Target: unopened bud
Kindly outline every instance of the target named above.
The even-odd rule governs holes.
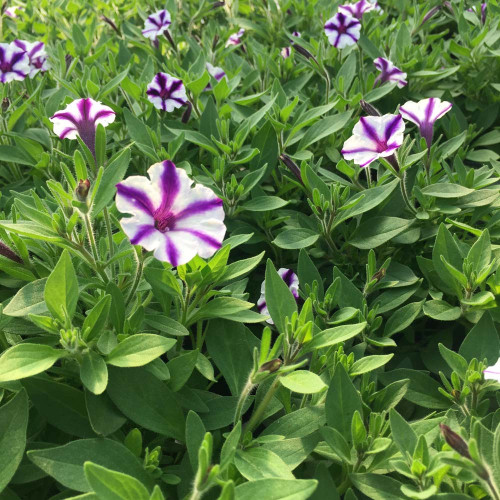
[[[116,25],[111,19],[104,15],[102,15],[101,18],[104,21],[118,34],[121,35],[121,33],[119,29]]]
[[[211,5],[210,10],[214,10],[225,5],[225,2],[223,1],[217,1],[219,2],[215,2]]]
[[[87,198],[90,188],[90,181],[87,179],[83,180],[81,178],[75,190],[75,194],[77,199],[81,202],[85,202]]]
[[[281,359],[277,358],[262,364],[259,369],[260,372],[269,371],[267,372],[274,373],[281,367],[282,363]]]
[[[440,428],[445,440],[450,447],[456,451],[462,456],[471,460],[471,457],[467,443],[456,433],[452,431],[450,427],[444,424],[439,424]]]
[[[215,34],[212,44],[212,50],[214,51],[216,48],[217,44],[219,40],[220,39],[218,34]]]
[[[173,39],[169,30],[167,29],[164,33],[165,38],[166,38],[172,47],[175,53],[176,51],[177,53],[177,48],[176,44]]]
[[[281,154],[280,159],[302,184],[303,184],[303,182],[301,176],[301,172],[299,167],[293,161],[289,156],[285,154]]]
[[[0,240],[0,255],[1,255],[17,263],[21,263],[23,262],[20,256],[17,255],[12,249],[2,242]]]
[[[386,273],[386,269],[382,268],[372,276],[371,280],[375,280],[378,282],[383,278],[385,277]]]
[[[183,114],[181,119],[182,123],[187,123],[189,120],[191,113],[192,109],[192,105],[188,100],[186,104],[186,109]]]
[[[66,54],[65,59],[66,66],[66,70],[68,70],[70,65],[71,65],[73,58],[70,54]]]
[[[306,49],[297,43],[293,43],[293,46],[296,51],[308,59],[315,59],[313,55]]]
[[[2,112],[6,112],[8,109],[10,105],[10,101],[9,98],[5,97],[4,97],[2,101]]]
[[[360,106],[365,113],[370,116],[381,116],[381,113],[374,106],[363,100],[360,101]]]

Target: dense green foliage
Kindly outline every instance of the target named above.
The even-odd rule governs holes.
[[[364,13],[359,42],[339,50],[328,43],[323,24],[337,12],[339,1],[265,0],[140,2],[136,0],[28,0],[16,17],[2,15],[0,27],[5,44],[18,39],[45,42],[51,69],[32,78],[0,84],[3,99],[0,121],[0,500],[73,498],[113,500],[212,499],[234,500],[413,499],[458,500],[500,498],[500,385],[482,373],[499,358],[500,288],[500,5],[490,0],[482,14],[479,1],[380,0],[381,9]],[[115,206],[116,184],[168,159],[222,199],[227,231],[222,247],[209,258],[173,266],[131,242],[120,226],[125,217]],[[343,158],[341,149],[370,104],[383,114],[398,114],[399,105],[433,96],[454,105],[435,125],[431,151],[410,120],[395,164],[383,158],[363,168]],[[111,125],[96,127],[95,153],[85,140],[59,139],[49,118],[76,99],[89,97],[110,107],[117,115]],[[191,105],[169,112],[155,108],[146,95],[146,87],[160,70],[183,80]],[[172,15],[168,33],[153,43],[141,34],[146,17],[165,7]],[[386,57],[407,74],[407,86],[377,82],[373,59]],[[299,276],[298,300],[277,270],[291,269]],[[224,69],[226,76],[218,81],[206,70],[207,62]],[[255,307],[263,290],[272,322]],[[225,44],[242,27],[241,44]]]

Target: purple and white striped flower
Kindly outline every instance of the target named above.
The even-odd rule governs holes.
[[[364,13],[374,10],[376,7],[376,5],[367,0],[359,0],[358,2],[351,4],[340,5],[338,8],[338,12],[348,16],[354,17],[360,20],[362,19]]]
[[[298,291],[299,287],[299,280],[297,275],[290,269],[285,268],[281,268],[278,270],[278,274],[283,280],[289,288],[296,300],[300,299]],[[261,286],[261,295],[257,303],[257,309],[260,314],[267,316],[269,315],[265,295],[265,279]],[[266,323],[274,324],[273,319],[268,319]]]
[[[486,21],[486,15],[487,3],[485,2],[481,4],[481,23],[484,25]],[[466,9],[470,12],[478,13],[477,12],[477,7],[475,6],[470,7],[472,8]]]
[[[285,59],[291,56],[291,46],[287,46],[289,47],[284,47],[281,51],[281,56]],[[300,38],[301,36],[300,32],[294,31],[292,34],[293,37]],[[289,42],[293,44],[294,42],[292,38]]]
[[[95,138],[97,126],[100,124],[106,127],[115,120],[115,113],[111,108],[96,101],[90,98],[83,98],[71,102],[64,110],[56,112],[50,119],[53,124],[53,131],[62,139],[69,139],[74,140],[79,136],[93,154],[95,154]]]
[[[434,123],[452,108],[452,104],[446,101],[442,101],[438,98],[428,98],[417,102],[410,101],[401,106],[399,111],[404,118],[418,125],[422,137],[426,140],[427,146],[430,149],[432,143]]]
[[[491,366],[486,368],[483,372],[485,380],[494,380],[498,382],[500,382],[500,358],[495,364]]]
[[[19,17],[17,13],[17,11],[21,11],[24,10],[23,7],[14,5],[15,6],[8,7],[5,11],[4,13],[6,16],[14,19]]]
[[[236,46],[241,44],[241,39],[245,32],[245,29],[241,28],[237,33],[232,33],[234,34],[230,35],[226,43],[226,47],[231,46],[231,45]]]
[[[360,37],[361,23],[356,18],[339,12],[337,14],[327,21],[324,27],[326,36],[328,37],[329,43],[338,49],[341,49],[356,44]]]
[[[376,78],[374,84],[375,86],[382,83],[387,82],[394,82],[397,84],[398,88],[402,88],[407,85],[408,82],[406,80],[407,74],[395,66],[392,62],[385,58],[379,57],[374,60],[374,64],[377,70],[381,72]]]
[[[223,78],[226,77],[226,74],[222,68],[214,66],[211,63],[207,62],[206,65],[207,70],[212,77],[218,82]]]
[[[7,83],[16,80],[23,81],[30,72],[29,56],[24,51],[12,44],[0,43],[0,83]]]
[[[45,44],[42,42],[31,42],[20,40],[16,40],[12,43],[20,49],[26,52],[29,58],[30,70],[29,77],[32,78],[40,72],[46,72],[49,68],[48,61],[48,57],[45,48]]]
[[[148,170],[149,179],[144,176],[132,176],[117,184],[116,206],[119,211],[133,216],[121,220],[122,229],[133,245],[139,245],[149,251],[153,251],[156,258],[161,261],[168,262],[173,266],[185,264],[197,255],[204,258],[209,258],[221,247],[225,232],[223,202],[207,187],[200,185],[192,186],[192,181],[184,170],[176,167],[173,162],[167,160],[151,166]]]
[[[154,41],[160,36],[167,30],[171,23],[171,18],[170,13],[166,10],[161,10],[151,15],[145,20],[145,27],[142,31],[143,36],[153,41]]]
[[[354,127],[353,134],[344,144],[342,151],[343,156],[347,160],[352,160],[361,167],[365,167],[380,157],[389,157],[403,144],[403,134],[405,126],[401,115],[386,114],[382,116],[373,116],[361,117],[359,121]]]
[[[166,73],[159,72],[161,73],[157,73],[147,88],[147,94],[148,98],[156,108],[164,111],[171,112],[175,109],[181,107],[187,103],[187,97],[185,88],[182,81]]]

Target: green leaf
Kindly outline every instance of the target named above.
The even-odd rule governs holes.
[[[423,302],[415,302],[406,305],[395,311],[386,322],[384,333],[384,337],[389,337],[405,329],[411,325],[418,316],[422,310]]]
[[[35,162],[27,152],[19,146],[0,145],[0,161],[10,163],[17,163],[22,165],[35,166]]]
[[[326,117],[312,125],[307,131],[302,138],[297,149],[299,151],[307,149],[307,147],[325,137],[331,135],[340,130],[347,124],[352,114],[352,111],[347,111],[345,112]]]
[[[345,438],[336,428],[326,426],[321,428],[321,434],[327,443],[341,460],[351,464],[351,447],[347,442]]]
[[[439,198],[457,198],[468,194],[473,192],[475,190],[464,187],[458,184],[454,184],[445,182],[442,182],[434,184],[425,187],[421,190],[422,194]]]
[[[312,340],[304,346],[302,353],[310,352],[314,350],[340,343],[350,339],[360,334],[366,327],[367,322],[354,324],[342,325],[325,330],[324,330],[314,335]]]
[[[350,375],[353,376],[360,375],[377,369],[387,364],[394,354],[390,354],[386,355],[378,355],[366,356],[356,361],[352,366],[350,370]]]
[[[441,144],[437,152],[437,157],[440,162],[444,160],[450,156],[460,148],[465,141],[467,136],[467,130],[464,130],[463,132],[455,136]]]
[[[370,218],[363,222],[357,229],[353,237],[348,243],[360,249],[367,249],[376,248],[407,229],[413,224],[414,220],[385,216]]]
[[[97,395],[103,393],[106,388],[108,380],[108,373],[106,363],[102,357],[93,351],[89,351],[83,354],[82,361],[80,368],[80,377],[83,383],[88,390]]]
[[[272,262],[268,259],[266,266],[265,281],[265,295],[267,307],[270,315],[280,333],[285,333],[285,318],[291,319],[293,313],[297,311],[297,304],[295,298],[287,285],[277,272]]]
[[[259,264],[263,257],[265,253],[263,250],[263,252],[253,257],[252,257],[234,262],[226,266],[224,271],[218,280],[218,283],[223,283],[227,282],[244,275],[251,271]]]
[[[238,447],[241,435],[241,421],[238,421],[231,431],[227,436],[222,446],[220,458],[220,462],[221,470],[224,470],[228,466],[233,463],[235,454]]]
[[[78,284],[74,268],[68,251],[65,249],[56,265],[47,280],[44,293],[45,301],[49,310],[53,316],[64,324],[67,319],[71,320],[75,312],[79,294]]]
[[[89,391],[85,391],[85,402],[89,420],[93,430],[98,434],[104,436],[112,434],[122,427],[127,420],[126,418],[117,408],[106,393],[99,395],[95,395]]]
[[[28,451],[28,458],[50,476],[67,488],[81,492],[88,492],[92,489],[84,474],[84,463],[90,461],[136,478],[152,489],[154,483],[142,466],[138,458],[127,448],[122,444],[114,440],[101,438],[72,441],[62,446]]]
[[[391,436],[393,440],[403,456],[403,459],[406,460],[406,454],[413,455],[418,439],[416,434],[409,424],[406,421],[393,407],[389,412],[391,431]]]
[[[200,417],[193,411],[189,411],[186,421],[186,433],[185,440],[188,454],[192,469],[196,471],[198,467],[198,454],[200,447],[203,442],[206,431],[205,427]]]
[[[468,368],[468,364],[464,357],[457,353],[449,349],[440,342],[438,345],[441,355],[451,369],[455,371],[461,378],[465,379],[466,373]]]
[[[490,365],[495,364],[498,359],[498,354],[500,350],[500,342],[497,330],[490,314],[485,312],[481,318],[477,323],[469,332],[463,341],[459,349],[459,354],[469,361],[476,357],[481,362],[485,357]]]
[[[167,364],[171,377],[169,381],[169,386],[175,393],[182,388],[188,380],[192,373],[196,365],[199,351],[197,349],[192,351],[188,351],[170,360]]]
[[[299,253],[298,270],[298,276],[301,287],[305,287],[306,283],[312,288],[313,282],[316,281],[318,285],[318,298],[322,301],[324,294],[324,288],[323,279],[317,268],[310,257],[305,249],[301,249]]]
[[[44,298],[44,292],[47,279],[43,278],[29,283],[21,288],[4,308],[2,312],[8,316],[19,317],[27,316],[30,314],[42,314],[48,311]]]
[[[100,499],[105,500],[149,500],[149,493],[145,486],[136,479],[128,475],[108,469],[87,461],[84,465],[85,476],[87,480]]]
[[[476,272],[478,274],[485,268],[490,264],[492,252],[489,232],[486,228],[481,234],[481,235],[471,248],[467,256],[468,261],[473,265],[473,268]]]
[[[123,414],[136,423],[154,432],[171,437],[183,442],[185,437],[184,418],[179,402],[175,395],[167,385],[142,368],[111,368],[109,371],[110,377],[107,391],[113,402]]]
[[[281,248],[290,250],[306,248],[314,244],[318,239],[320,234],[310,229],[304,228],[295,228],[293,229],[286,229],[277,235],[277,236],[272,243]]]
[[[14,397],[0,408],[0,493],[6,487],[15,473],[22,459],[26,445],[26,435],[28,423],[28,416],[29,404],[27,395],[24,389],[17,393]]]
[[[326,397],[325,408],[327,420],[327,424],[335,429],[343,435],[350,444],[351,428],[351,423],[355,410],[362,414],[362,403],[361,398],[357,390],[353,384],[343,365],[339,363],[336,367]]]
[[[460,318],[462,314],[460,307],[455,307],[442,300],[433,300],[425,302],[423,306],[423,311],[425,315],[437,320],[442,321],[454,321]]]
[[[39,344],[26,343],[24,344],[18,344],[10,348],[3,352],[0,358],[0,382],[4,382],[26,378],[43,372],[51,367],[61,357],[65,355],[64,351],[55,349],[47,345]]]
[[[276,477],[247,482],[236,487],[235,492],[235,500],[254,500],[259,498],[269,500],[307,500],[317,487],[318,482],[314,480],[278,479]]]
[[[276,454],[264,448],[260,447],[258,448],[251,448],[244,450],[237,450],[234,459],[234,464],[238,470],[244,477],[250,481],[255,481],[267,478],[276,478],[295,479],[289,468],[281,458]]]
[[[106,358],[106,363],[120,367],[135,367],[142,366],[157,358],[169,350],[176,344],[176,340],[152,334],[137,334],[126,338],[116,346]]]
[[[401,500],[403,497],[401,490],[402,483],[388,476],[370,473],[366,473],[364,474],[350,474],[350,478],[354,485],[359,490],[369,498],[373,500]]]
[[[145,315],[145,323],[156,330],[158,330],[163,333],[176,337],[181,336],[188,336],[189,332],[182,324],[175,320],[167,316],[157,314],[153,315]]]
[[[241,208],[248,211],[257,212],[263,212],[267,211],[276,210],[283,207],[289,203],[287,201],[275,196],[259,196],[240,205]]]
[[[305,370],[297,370],[279,378],[282,385],[292,391],[301,394],[313,394],[322,391],[326,386],[322,379],[315,373]]]

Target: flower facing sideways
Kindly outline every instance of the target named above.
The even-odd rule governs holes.
[[[25,51],[12,44],[0,43],[0,83],[7,83],[16,80],[23,81],[30,72],[29,58]]]
[[[394,82],[397,84],[398,88],[402,88],[407,85],[406,76],[407,78],[407,73],[403,72],[387,59],[380,57],[374,60],[374,64],[376,68],[380,73],[375,80],[375,86],[382,83],[387,82]]]
[[[241,44],[241,39],[244,33],[245,33],[245,29],[241,28],[237,33],[232,33],[234,34],[230,35],[226,43],[226,47],[232,45],[236,46]]]
[[[280,276],[289,288],[296,300],[298,300],[299,296],[298,290],[299,286],[299,282],[298,277],[292,270],[285,268],[280,268],[278,271],[278,275]],[[265,279],[261,286],[261,295],[257,303],[257,308],[260,314],[265,315],[269,315],[265,295]],[[275,324],[271,318],[266,321],[270,324]]]
[[[434,123],[451,109],[452,105],[450,102],[442,101],[438,98],[429,98],[416,102],[410,101],[401,106],[399,111],[403,117],[419,126],[420,134],[426,140],[427,146],[430,149],[432,143]]]
[[[10,6],[12,7],[8,7],[5,11],[5,15],[9,17],[14,19],[19,17],[17,13],[18,9],[20,11],[24,11],[23,7],[17,6]]]
[[[365,167],[380,157],[389,157],[403,144],[403,134],[405,127],[401,115],[386,114],[382,116],[375,116],[361,117],[359,121],[354,127],[353,134],[344,144],[342,151],[343,156],[347,160],[352,160],[361,167]]]
[[[286,47],[284,47],[281,51],[281,56],[285,59],[291,56],[291,47],[289,46]],[[301,36],[300,32],[294,31],[292,34],[293,37],[300,38]],[[292,39],[290,41],[293,45],[293,39]]]
[[[360,0],[353,4],[347,4],[338,6],[338,12],[348,16],[354,17],[358,19],[362,19],[364,13],[374,10],[377,5],[372,3],[367,0]]]
[[[142,31],[143,36],[153,41],[154,41],[166,31],[171,23],[171,18],[170,13],[166,10],[161,10],[148,17],[145,22],[145,27]]]
[[[48,62],[48,58],[47,54],[45,50],[45,44],[42,42],[29,42],[21,40],[15,40],[13,43],[15,46],[24,51],[28,55],[29,59],[30,70],[29,77],[32,78],[38,73],[47,71],[49,68]]]
[[[131,176],[117,185],[116,206],[119,211],[133,216],[121,220],[122,229],[128,237],[133,245],[139,245],[150,251],[154,251],[154,256],[161,261],[168,262],[173,266],[185,264],[197,255],[204,258],[210,258],[221,246],[226,230],[224,223],[224,213],[221,199],[216,196],[211,189],[201,185],[192,186],[192,182],[184,170],[176,167],[173,162],[168,160],[152,165],[148,171],[149,178],[142,176]]]
[[[483,373],[486,380],[494,380],[498,382],[500,382],[500,358],[495,364],[486,368]]]
[[[330,44],[339,49],[356,44],[360,37],[361,23],[356,18],[339,12],[337,14],[327,21],[324,27],[326,36],[327,36]]]
[[[56,112],[50,119],[53,124],[53,131],[62,139],[76,139],[78,135],[95,156],[95,137],[97,126],[100,124],[106,127],[115,120],[115,113],[111,108],[89,98],[84,98],[73,101],[64,110]]]
[[[226,74],[222,68],[214,66],[211,63],[207,62],[206,65],[207,70],[210,75],[218,82],[222,80],[226,75]],[[211,83],[208,83],[204,90],[209,90],[212,88]]]
[[[148,98],[156,108],[164,111],[171,112],[175,109],[181,107],[186,104],[187,100],[186,90],[183,84],[182,80],[175,78],[169,74],[160,72],[161,73],[157,73],[147,88],[147,92]]]

